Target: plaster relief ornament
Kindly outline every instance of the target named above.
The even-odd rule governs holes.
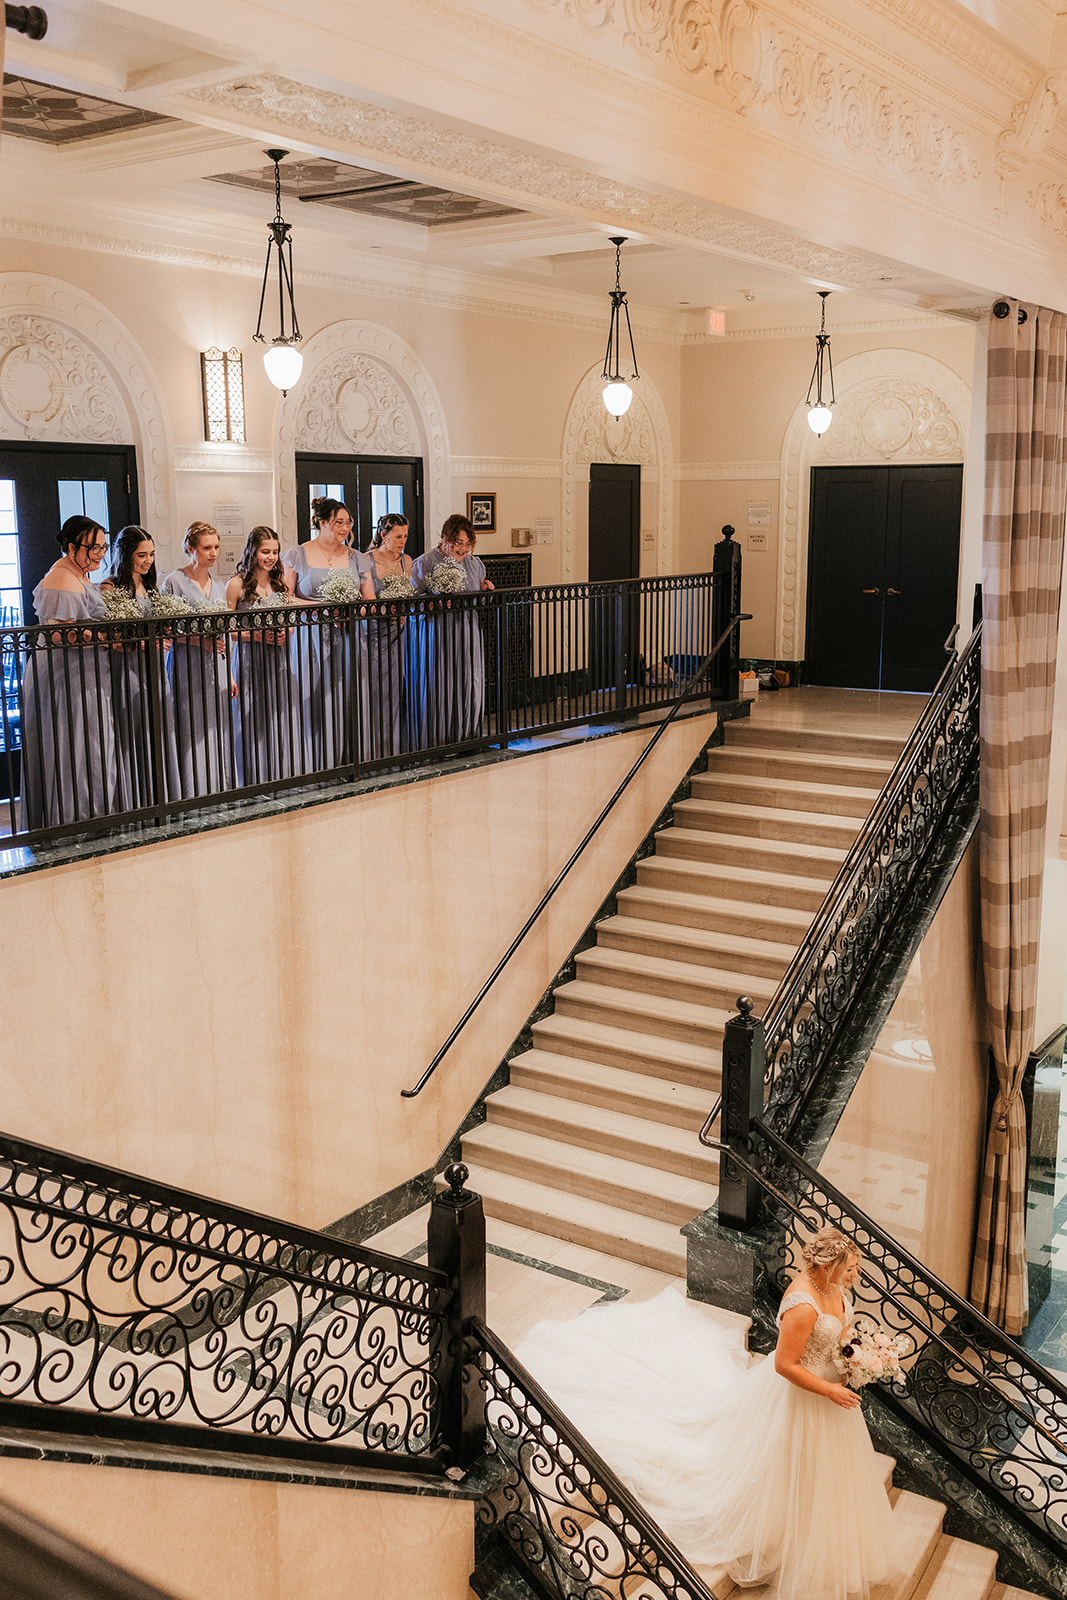
[[[297,448],[347,452],[354,447],[360,452],[387,455],[419,455],[417,427],[408,400],[390,372],[381,363],[366,355],[345,351],[317,366],[302,386],[296,430]]]
[[[835,461],[879,458],[883,460],[915,459],[957,461],[963,457],[963,442],[958,424],[942,397],[931,388],[900,379],[885,379],[854,390],[836,407],[833,452]]]
[[[123,443],[131,432],[127,413],[113,379],[95,355],[72,331],[41,315],[11,314],[0,319],[0,415],[9,419],[12,429],[28,438],[74,442]]]

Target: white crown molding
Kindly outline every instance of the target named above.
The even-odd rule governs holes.
[[[557,458],[520,458],[452,456],[452,476],[485,479],[506,478],[529,479],[559,479],[562,471],[562,461]]]
[[[957,328],[961,321],[984,320],[988,313],[988,305],[979,313],[968,310],[953,314],[904,312],[899,316],[875,317],[837,321],[833,316],[834,300],[828,302],[829,332],[832,338],[855,335],[863,337],[885,336],[928,331],[933,328]],[[713,346],[731,343],[789,341],[811,336],[813,342],[818,329],[818,304],[814,303],[808,317],[790,324],[759,325],[754,318],[750,326],[728,326],[725,334],[687,333],[682,340],[683,347]],[[728,322],[749,313],[728,313]]]
[[[675,469],[675,480],[679,482],[764,481],[778,481],[781,471],[781,461],[764,461],[760,462],[699,462],[678,464]]]
[[[175,448],[174,456],[174,471],[189,473],[251,473],[274,474],[274,459],[271,451],[244,445],[203,443],[196,445]]]

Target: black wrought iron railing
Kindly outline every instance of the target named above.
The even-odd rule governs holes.
[[[288,1456],[440,1473],[453,1444],[443,1426],[439,1374],[445,1355],[450,1280],[444,1274],[0,1134],[0,1417],[9,1426]]]
[[[14,842],[47,843],[130,824],[162,821],[191,810],[313,783],[334,782],[558,729],[675,705],[693,695],[726,697],[737,666],[724,656],[694,691],[692,673],[727,623],[735,584],[722,572],[351,604],[286,605],[277,609],[0,628],[0,798],[6,800],[6,831]]]
[[[602,1459],[504,1345],[479,1319],[468,1326],[468,1388],[478,1390],[485,1409],[485,1446],[490,1465],[489,1488],[477,1505],[480,1528],[497,1533],[539,1592],[566,1600],[604,1600],[605,1595],[640,1596],[642,1600],[713,1600],[699,1576]]]
[[[788,1133],[796,1124],[847,1017],[938,832],[979,761],[980,623],[959,659],[952,655],[901,753],[882,792],[856,838],[770,1002],[762,1020],[765,1049],[764,1120],[780,1132]],[[720,1096],[705,1123],[700,1138],[707,1144],[724,1103]]]
[[[802,1158],[766,1123],[757,1118],[751,1123],[748,1152],[712,1141],[760,1190],[763,1220],[748,1236],[767,1274],[760,1308],[769,1324],[810,1233],[829,1223],[855,1242],[864,1257],[860,1276],[852,1291],[855,1317],[869,1316],[884,1329],[907,1337],[903,1383],[877,1386],[886,1404],[984,1489],[1033,1535],[1049,1558],[1045,1576],[1056,1594],[1067,1594],[1067,1385],[938,1278]]]

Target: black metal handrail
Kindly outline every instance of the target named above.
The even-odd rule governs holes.
[[[7,1424],[125,1438],[440,1472],[445,1454],[436,1374],[441,1361],[450,1285],[442,1272],[0,1134],[0,1210],[4,1223],[0,1255],[0,1415]]]
[[[0,1500],[0,1589],[8,1600],[173,1600],[169,1593],[132,1574],[16,1506]]]
[[[693,693],[690,667],[704,656],[728,613],[730,578],[725,571],[372,602],[284,604],[278,610],[140,616],[119,620],[0,627],[0,795],[7,795],[8,833],[14,843],[49,844],[137,824],[158,823],[238,799],[359,778],[553,731],[671,706]],[[724,697],[732,667],[724,662],[700,693]]]
[[[467,1326],[467,1383],[478,1387],[484,1400],[487,1457],[499,1469],[478,1505],[477,1520],[484,1530],[496,1529],[539,1590],[569,1600],[603,1600],[604,1595],[640,1594],[643,1600],[713,1600],[711,1593],[688,1562],[601,1457],[499,1339],[477,1318]]]
[[[751,620],[751,614],[742,613],[732,619],[689,679],[683,698],[677,701],[666,718],[658,724],[652,736],[527,918],[414,1086],[400,1092],[403,1097],[412,1098],[420,1093],[469,1022],[522,943],[639,771],[674,721],[686,700],[690,698],[712,662],[743,621]]]
[[[891,1407],[919,1427],[937,1446],[994,1494],[1056,1554],[1061,1581],[1067,1545],[1067,1386],[965,1299],[942,1282],[844,1194],[805,1161],[766,1123],[757,1118],[751,1125],[748,1154],[720,1140],[707,1140],[758,1185],[774,1223],[756,1228],[752,1247],[762,1257],[769,1281],[783,1291],[798,1261],[801,1245],[820,1227],[830,1223],[855,1242],[863,1257],[862,1273],[852,1291],[854,1315],[869,1314],[882,1326],[906,1336],[912,1348],[904,1360],[906,1382],[878,1389]],[[768,1295],[763,1311],[772,1315],[778,1300]]]
[[[926,850],[977,758],[981,623],[958,660],[953,649],[956,627],[945,644],[952,655],[909,737],[883,789],[844,860],[763,1016],[766,1045],[767,1118],[783,1132],[794,1124],[860,986],[883,941],[892,916],[918,872]],[[706,1144],[723,1104],[720,1094],[699,1135]]]

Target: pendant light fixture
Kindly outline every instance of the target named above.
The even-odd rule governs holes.
[[[289,152],[280,149],[269,149],[264,152],[275,165],[276,216],[269,226],[269,236],[256,332],[253,337],[255,342],[268,343],[268,336],[262,331],[265,300],[272,266],[272,252],[277,251],[278,306],[279,332],[269,340],[270,347],[264,352],[264,364],[269,380],[284,396],[300,376],[304,358],[296,346],[302,338],[298,325],[294,299],[292,257],[291,226],[282,219],[281,206],[280,162]]]
[[[639,379],[626,296],[620,284],[620,251],[626,237],[612,237],[610,241],[616,248],[616,284],[610,295],[612,306],[604,368],[602,377],[605,382],[603,398],[607,410],[617,419],[627,412],[633,398],[633,392],[620,370],[622,317],[624,313],[630,352],[631,382]]]
[[[807,421],[813,433],[820,436],[826,432],[833,420],[832,409],[835,401],[830,344],[830,338],[825,329],[825,303],[830,291],[818,291],[822,302],[822,316],[821,329],[817,336],[817,349],[815,363],[806,399],[808,408]]]

